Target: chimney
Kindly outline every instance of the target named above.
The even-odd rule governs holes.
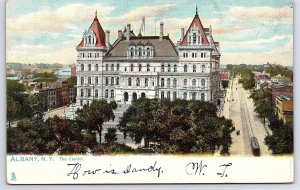
[[[163,24],[164,26],[163,22],[160,22],[160,30],[159,41],[162,41],[163,39]]]
[[[126,40],[129,41],[130,39],[131,25],[129,24],[127,24],[126,36]]]
[[[212,36],[212,28],[210,24],[209,31],[209,36]]]
[[[184,37],[184,28],[181,28],[181,41],[183,41]]]
[[[121,40],[123,36],[122,31],[123,30],[118,30],[118,40]]]
[[[110,36],[110,32],[111,31],[107,30],[105,32],[105,43],[108,48],[110,47],[110,41],[109,43]]]

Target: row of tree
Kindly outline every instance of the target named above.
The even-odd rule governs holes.
[[[119,128],[125,135],[129,135],[136,143],[140,143],[144,140],[145,147],[149,147],[153,143],[156,147],[156,151],[160,153],[213,153],[219,150],[221,154],[229,154],[229,149],[232,143],[231,133],[234,131],[232,121],[222,117],[218,117],[216,107],[212,102],[179,100],[172,101],[153,99],[142,98],[133,102],[133,103],[124,114],[120,121]]]
[[[269,123],[269,125],[268,125],[272,132],[272,134],[269,134],[265,139],[265,143],[273,153],[274,154],[289,154],[293,153],[293,129],[290,125],[284,124],[282,120],[279,120],[275,110],[276,109],[272,107],[271,103],[268,98],[267,93],[265,90],[261,89],[259,90],[253,90],[250,97],[254,100],[255,108],[256,113],[257,113],[260,118],[263,118],[265,125],[265,120],[268,119]]]

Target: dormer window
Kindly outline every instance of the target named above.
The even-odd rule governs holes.
[[[95,33],[91,30],[89,30],[85,32],[83,36],[84,42],[84,46],[89,46],[87,47],[91,46],[95,46],[96,44],[96,37]]]

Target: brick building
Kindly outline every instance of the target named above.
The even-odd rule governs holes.
[[[287,84],[282,84],[278,85],[274,84],[268,88],[268,91],[269,99],[271,102],[272,106],[275,106],[276,102],[276,96],[284,95],[282,96],[292,97],[293,95],[293,85]]]

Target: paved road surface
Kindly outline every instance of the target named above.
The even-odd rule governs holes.
[[[255,136],[258,140],[261,151],[261,156],[270,156],[271,154],[267,147],[264,143],[264,139],[267,133],[263,124],[254,111],[254,104],[251,98],[249,98],[250,94],[250,91],[244,89],[241,84],[238,84],[238,79],[234,79],[234,80],[230,82],[230,86],[227,91],[225,99],[225,103],[221,115],[232,120],[236,130],[240,130],[240,136],[235,133],[232,133],[233,143],[230,150],[231,155],[253,156],[250,141],[250,137]]]

